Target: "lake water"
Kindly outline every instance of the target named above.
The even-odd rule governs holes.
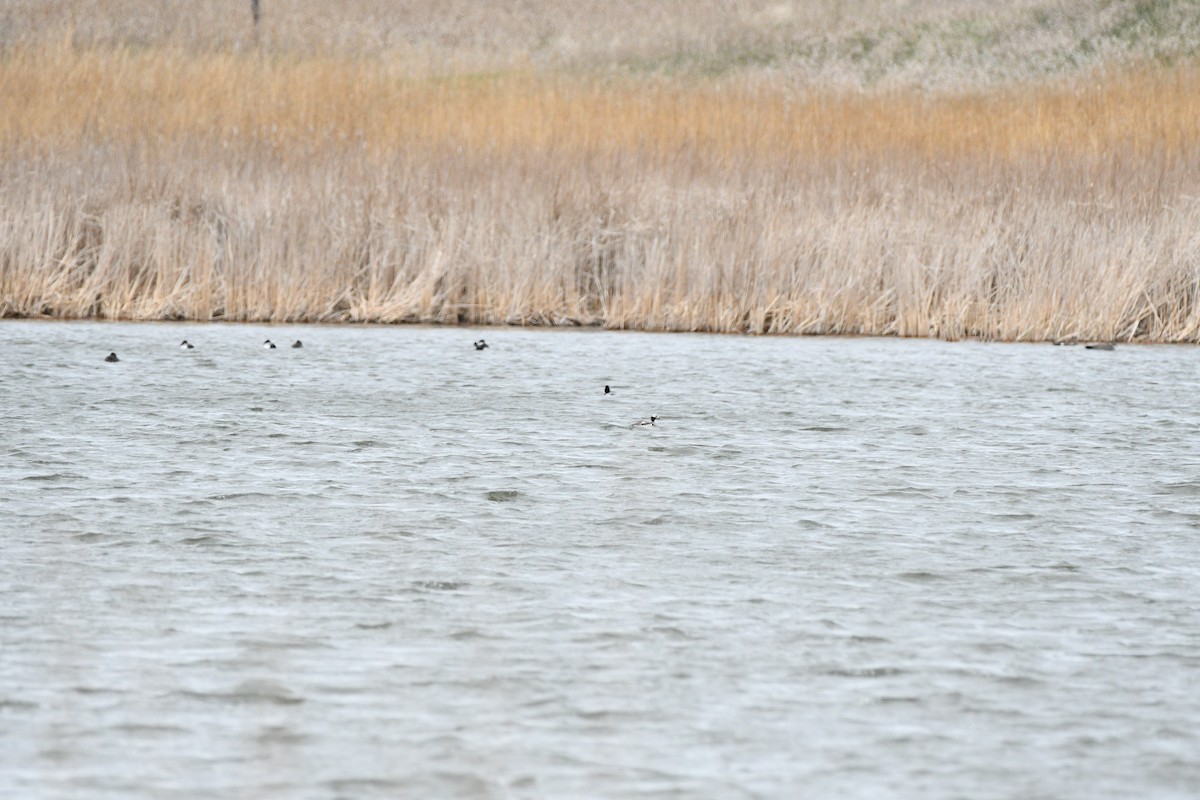
[[[0,797],[38,798],[1198,798],[1200,780],[1200,348],[1122,346],[1112,353],[1069,347],[867,339],[763,338],[547,330],[7,322],[0,336]],[[655,427],[628,427],[654,413]]]

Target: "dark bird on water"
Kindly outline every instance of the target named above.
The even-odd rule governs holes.
[[[1110,343],[1101,343],[1097,344],[1087,344],[1084,349],[1104,351],[1111,351],[1115,350],[1115,345]]]
[[[276,349],[276,345],[268,339],[264,341],[263,347],[266,349]]]
[[[180,348],[185,350],[190,349],[194,349],[194,346],[185,339],[180,343]]]
[[[110,352],[109,356],[106,356],[104,360],[109,363],[118,362],[119,360],[115,352]]]
[[[612,393],[609,385],[605,385],[604,388],[604,395],[608,395]]]
[[[477,351],[481,351],[489,346],[484,339],[480,339],[474,342],[474,346]]]
[[[293,343],[292,348],[302,348],[303,346],[301,340],[297,340]]]

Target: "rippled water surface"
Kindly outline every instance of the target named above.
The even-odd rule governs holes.
[[[1177,347],[1066,347],[887,340],[750,338],[567,331],[0,322],[0,796],[30,798],[694,798],[1184,798],[1200,793],[1200,349]],[[628,427],[651,413],[662,416],[655,427]]]

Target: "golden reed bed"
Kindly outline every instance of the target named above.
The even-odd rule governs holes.
[[[716,77],[521,68],[442,74],[375,57],[155,45],[138,47],[60,41],[11,44],[0,53],[0,315],[209,320],[575,324],[658,330],[1050,339],[1200,341],[1200,69],[1191,64],[1132,68],[958,90],[815,88],[756,71]]]

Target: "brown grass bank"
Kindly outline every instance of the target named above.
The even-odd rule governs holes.
[[[57,45],[12,45],[0,55],[0,314],[155,319],[599,324],[619,328],[777,333],[854,333],[1034,340],[1065,337],[1200,342],[1200,69],[1188,65],[1093,73],[1084,77],[936,93],[902,88],[869,92],[796,87],[757,73],[715,80],[686,76],[621,76],[522,70],[440,76],[387,59],[231,49],[203,51],[166,44],[143,47],[76,46],[65,39]]]

